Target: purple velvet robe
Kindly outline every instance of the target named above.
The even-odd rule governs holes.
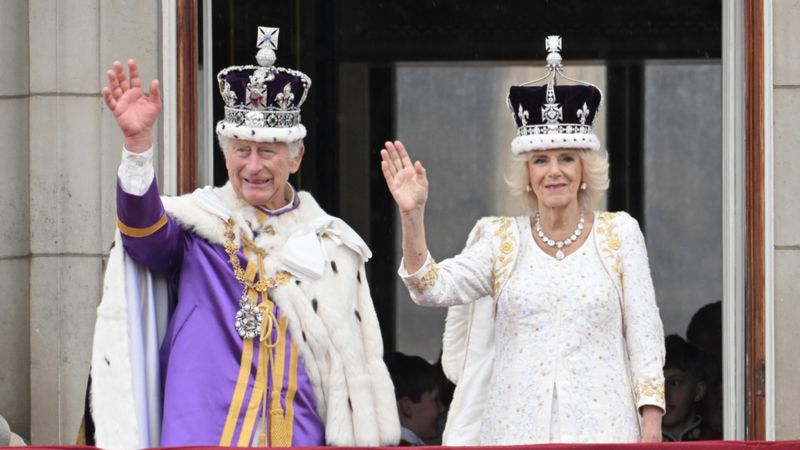
[[[175,220],[167,215],[167,223],[153,233],[143,237],[122,236],[125,250],[136,261],[154,271],[167,274],[177,292],[177,303],[160,350],[163,402],[161,446],[216,445],[248,446],[261,430],[261,402],[256,398],[251,407],[258,407],[258,413],[247,415],[255,383],[258,364],[261,357],[258,338],[254,340],[252,358],[240,410],[229,413],[240,372],[244,342],[235,329],[234,320],[244,286],[234,276],[224,246],[212,244],[180,226]],[[291,366],[287,363],[284,368],[281,398],[282,409],[287,410],[287,388],[290,376],[297,377],[297,393],[291,398],[294,415],[291,446],[319,446],[325,444],[323,422],[317,412],[314,394],[301,357],[297,355],[296,374],[290,374]],[[155,180],[143,196],[128,195],[117,185],[117,211],[119,221],[129,228],[148,229],[165,216]],[[249,435],[242,436],[246,416],[258,418]],[[233,433],[230,444],[221,440],[227,422]],[[279,343],[290,354],[291,338],[287,329],[285,339]],[[240,250],[238,254],[243,269],[248,262]],[[268,400],[275,383],[268,377]],[[280,320],[280,313],[276,305],[273,312]],[[273,334],[273,341],[277,341],[277,329]]]

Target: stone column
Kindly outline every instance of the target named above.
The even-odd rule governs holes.
[[[774,160],[773,166],[774,180],[766,180],[773,183],[774,193],[774,271],[775,401],[775,419],[776,439],[800,439],[800,427],[797,420],[800,415],[800,391],[797,386],[797,381],[800,376],[800,361],[797,357],[797,343],[800,339],[800,330],[797,326],[797,321],[800,316],[800,303],[797,296],[800,288],[800,210],[797,206],[797,198],[800,191],[800,130],[798,123],[800,103],[800,32],[796,25],[800,19],[800,0],[781,0],[773,3],[773,29],[764,31],[773,33],[773,123],[766,126],[773,126]]]
[[[12,431],[27,437],[30,420],[30,364],[29,353],[30,347],[28,322],[29,312],[29,298],[28,294],[30,255],[29,224],[29,165],[28,148],[29,144],[28,19],[28,0],[9,0],[3,2],[0,17],[0,113],[0,210],[0,342],[0,414],[6,418]]]
[[[115,178],[120,156],[122,139],[104,105],[100,90],[105,81],[105,70],[114,59],[140,59],[143,77],[154,78],[160,57],[158,42],[159,1],[31,0],[28,4],[30,55],[30,133],[24,135],[30,146],[30,427],[33,444],[74,444],[82,416],[96,308],[102,291],[103,266],[114,234]]]

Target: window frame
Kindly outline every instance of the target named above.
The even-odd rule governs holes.
[[[774,380],[772,338],[772,245],[772,218],[771,185],[766,184],[771,166],[771,131],[765,125],[770,114],[771,56],[770,52],[771,6],[762,0],[723,1],[722,65],[723,69],[723,158],[722,162],[723,182],[723,357],[724,423],[726,439],[774,439]],[[207,184],[213,158],[199,153],[198,143],[206,141],[202,148],[211,148],[208,129],[202,138],[200,132],[208,127],[199,125],[197,32],[199,16],[197,0],[175,0],[162,3],[162,76],[164,91],[164,116],[161,140],[163,151],[162,171],[163,189],[168,194],[192,192],[202,182]],[[213,95],[213,87],[206,86],[212,74],[205,73],[203,82],[205,95]],[[203,42],[210,42],[211,29],[204,26]],[[210,50],[204,49],[204,60],[210,61]],[[210,120],[204,112],[203,122]]]

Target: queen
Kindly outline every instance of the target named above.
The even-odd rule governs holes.
[[[553,442],[652,442],[661,440],[661,417],[664,410],[664,340],[643,236],[635,219],[623,212],[612,213],[595,210],[608,185],[608,158],[591,127],[603,96],[597,87],[586,83],[557,85],[562,75],[559,38],[549,37],[546,84],[511,86],[507,101],[519,132],[510,147],[515,158],[508,179],[512,191],[525,201],[530,214],[518,217],[489,217],[478,220],[462,253],[437,262],[427,250],[424,215],[430,185],[424,166],[412,161],[401,141],[386,142],[380,166],[401,216],[403,257],[398,271],[415,304],[450,308],[445,331],[443,365],[448,376],[457,384],[444,436],[445,445],[514,445]]]

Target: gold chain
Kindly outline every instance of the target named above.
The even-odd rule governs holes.
[[[279,271],[275,278],[269,278],[259,277],[258,281],[254,283],[245,277],[245,272],[241,267],[237,253],[239,248],[235,243],[235,237],[233,221],[229,220],[226,222],[225,239],[225,251],[229,257],[229,261],[233,269],[235,278],[247,287],[254,290],[260,294],[265,294],[268,290],[280,285],[285,285],[290,281],[291,277],[286,271]],[[263,258],[264,254],[262,250],[255,248],[254,250],[258,253],[260,258]]]

